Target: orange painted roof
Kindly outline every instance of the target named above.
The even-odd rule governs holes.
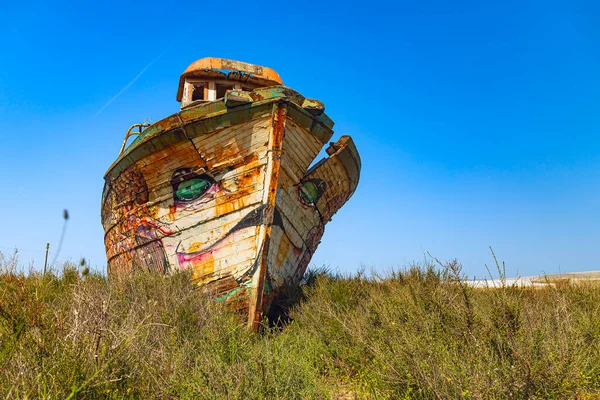
[[[277,72],[270,68],[242,62],[220,58],[207,57],[198,60],[189,65],[180,77],[179,85],[177,95],[177,101],[181,101],[183,94],[183,88],[186,77],[198,77],[217,78],[249,82],[264,86],[273,86],[284,85]]]

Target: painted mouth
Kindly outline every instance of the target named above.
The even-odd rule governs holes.
[[[236,233],[246,228],[260,226],[264,224],[264,213],[267,206],[263,204],[250,212],[222,237],[220,239],[209,246],[199,250],[191,252],[187,252],[180,249],[181,243],[177,246],[176,255],[180,268],[191,268],[205,264],[213,260],[213,256],[219,249],[224,241]],[[284,235],[287,235],[284,222],[279,210],[275,207],[273,226],[282,229]],[[290,240],[293,253],[297,258],[302,252],[304,247],[298,247]],[[252,270],[256,269],[256,265],[250,269]],[[243,276],[249,275],[247,271]]]
[[[177,246],[176,253],[180,267],[192,267],[201,263],[205,262],[210,259],[221,243],[233,234],[246,228],[259,226],[264,224],[264,212],[267,207],[263,204],[250,212],[246,215],[232,228],[222,237],[208,247],[192,252],[185,252],[180,249],[181,243]]]
[[[211,258],[214,251],[214,249],[209,249],[201,251],[194,253],[187,253],[177,252],[177,257],[179,265],[183,267],[187,267],[203,263]]]

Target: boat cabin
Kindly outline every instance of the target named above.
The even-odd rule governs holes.
[[[203,58],[191,64],[181,75],[177,95],[177,101],[181,102],[181,109],[197,104],[222,99],[228,90],[236,90],[251,91],[259,87],[280,86],[284,85],[277,72],[269,68],[241,62],[219,58]]]

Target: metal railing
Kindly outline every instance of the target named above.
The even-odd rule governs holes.
[[[131,135],[140,135],[143,131],[143,129],[151,125],[147,123],[136,123],[138,124],[133,124],[127,131],[121,147],[119,152],[119,156],[122,154],[125,148],[127,141]],[[137,132],[132,132],[132,130],[137,127],[140,130]]]

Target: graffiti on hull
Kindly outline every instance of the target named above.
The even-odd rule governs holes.
[[[360,172],[360,159],[351,138],[344,136],[327,148],[327,157],[310,166],[333,134],[333,122],[324,113],[324,105],[284,86],[276,73],[271,69],[218,59],[203,59],[192,64],[181,77],[178,98],[182,106],[181,111],[140,130],[138,137],[126,148],[127,135],[118,158],[106,173],[101,212],[109,274],[143,270],[165,274],[179,269],[192,270],[192,278],[206,290],[248,311],[250,327],[256,328],[259,318],[279,289],[300,280],[320,242],[326,225],[334,214],[352,195],[357,185]],[[241,74],[225,74],[220,68],[225,65],[241,68]]]

